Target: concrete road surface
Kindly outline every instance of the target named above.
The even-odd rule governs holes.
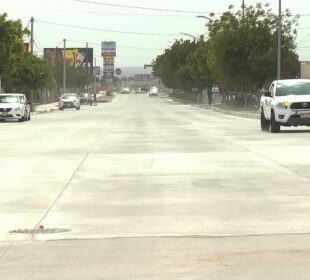
[[[100,104],[96,107],[82,106],[81,111],[69,110],[33,116],[32,121],[23,123],[0,123],[1,138],[0,199],[0,279],[36,279],[40,280],[71,279],[250,279],[310,279],[310,131],[305,128],[285,128],[280,134],[261,133],[258,120],[230,116],[174,102],[168,98],[150,98],[146,95],[120,95],[113,103]]]

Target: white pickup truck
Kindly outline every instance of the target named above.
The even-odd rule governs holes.
[[[306,79],[293,79],[289,80],[277,80],[271,83],[269,91],[264,93],[260,101],[261,123],[261,128],[263,131],[267,131],[271,130],[271,132],[276,133],[280,131],[281,126],[310,126],[310,80]]]
[[[0,95],[0,120],[14,119],[20,121],[18,122],[29,121],[31,117],[30,103],[27,100],[25,94],[15,93],[3,93],[1,94]]]

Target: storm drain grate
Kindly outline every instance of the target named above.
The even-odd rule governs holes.
[[[19,229],[11,231],[9,232],[12,234],[47,234],[60,233],[67,232],[71,231],[69,229],[57,228],[39,228],[37,229]]]

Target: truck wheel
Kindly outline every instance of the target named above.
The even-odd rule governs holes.
[[[275,116],[274,111],[271,111],[271,132],[274,133],[279,133],[280,131],[280,124],[275,120]]]
[[[265,118],[264,113],[262,108],[261,113],[261,130],[264,131],[269,131],[270,129],[270,121]]]

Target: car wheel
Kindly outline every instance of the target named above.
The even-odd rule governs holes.
[[[20,122],[24,122],[25,121],[25,117],[24,116],[21,118],[17,120]]]
[[[279,133],[280,131],[280,124],[275,120],[275,116],[274,111],[271,111],[271,132],[274,133]]]
[[[59,110],[64,110],[64,108],[60,107],[59,106]]]
[[[270,129],[270,121],[266,119],[264,113],[263,108],[261,111],[261,130],[264,131],[269,131]]]

